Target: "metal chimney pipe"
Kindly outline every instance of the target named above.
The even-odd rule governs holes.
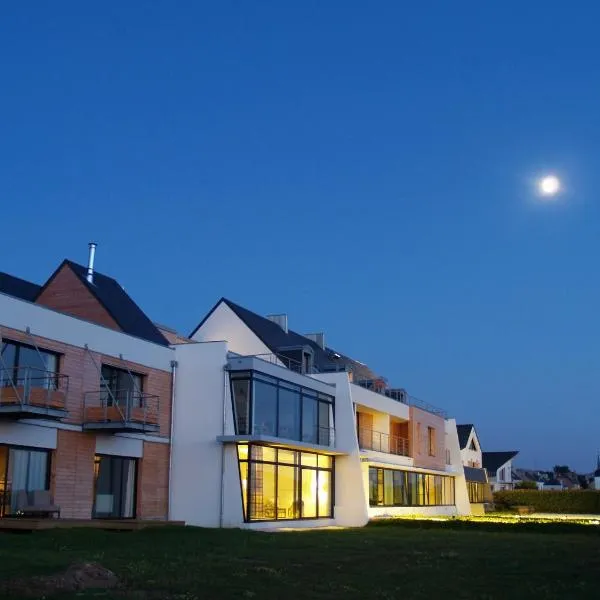
[[[89,283],[93,283],[94,265],[95,254],[97,243],[93,242],[89,242],[89,256],[86,279]]]

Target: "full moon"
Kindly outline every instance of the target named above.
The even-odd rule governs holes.
[[[561,185],[559,178],[553,175],[547,175],[540,179],[538,183],[538,189],[541,195],[546,196],[553,196],[557,194],[560,190]]]

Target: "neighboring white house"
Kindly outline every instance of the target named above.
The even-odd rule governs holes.
[[[481,445],[475,428],[473,424],[458,424],[457,429],[462,461],[471,508],[472,514],[481,514],[485,512],[484,508],[486,503],[492,502],[491,490],[486,471],[482,466],[483,462]]]
[[[323,334],[300,335],[288,329],[286,315],[261,316],[222,298],[190,336],[193,342],[175,345],[177,362],[173,416],[170,517],[193,525],[262,528],[268,527],[363,526],[370,518],[406,514],[455,515],[471,513],[455,421],[448,418],[439,410],[410,398],[403,389],[391,388],[365,366],[325,346]]]
[[[514,488],[514,483],[512,475],[512,461],[519,451],[508,451],[504,452],[482,452],[482,463],[487,472],[489,481],[493,491],[510,490]]]

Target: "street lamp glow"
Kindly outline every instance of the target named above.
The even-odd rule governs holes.
[[[560,181],[557,176],[551,175],[547,175],[540,179],[538,183],[538,190],[542,196],[555,196],[559,192],[561,187]]]

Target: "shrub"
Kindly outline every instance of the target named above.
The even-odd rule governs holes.
[[[536,482],[532,481],[523,481],[515,485],[515,489],[518,490],[526,490],[524,489],[537,490],[537,486]]]
[[[567,514],[600,514],[600,491],[586,490],[548,491],[528,490],[522,489],[510,491],[500,491],[494,493],[494,501],[497,507],[509,509],[516,506],[532,506],[536,512]]]

